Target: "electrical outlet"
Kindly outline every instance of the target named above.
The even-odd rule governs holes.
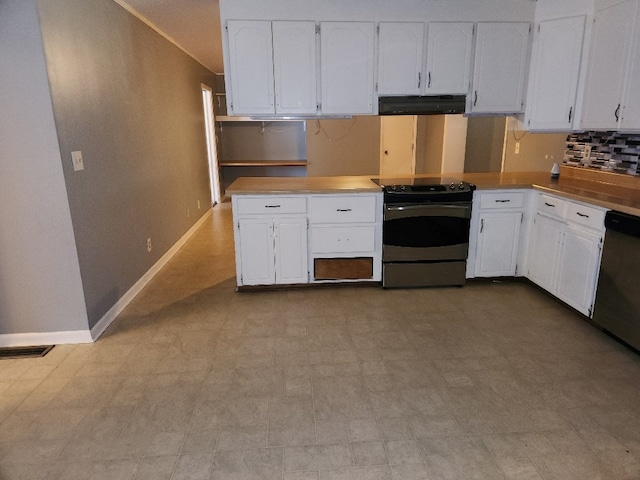
[[[197,200],[197,207],[199,211],[201,209],[201,205],[200,200]]]
[[[79,171],[84,170],[83,158],[82,153],[81,151],[72,151],[71,153],[71,157],[74,171]]]
[[[186,210],[186,215],[188,219],[190,216],[190,210],[188,207]]]
[[[149,252],[150,253],[152,249],[152,241],[151,237],[149,237],[146,242],[147,244],[147,252]]]
[[[515,145],[515,154],[519,154],[520,150],[520,142],[516,142]]]

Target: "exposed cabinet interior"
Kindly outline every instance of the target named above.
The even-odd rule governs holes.
[[[241,121],[236,121],[234,116],[227,120],[223,117],[218,117],[218,161],[221,173],[222,188],[224,189],[237,178],[243,176],[306,176],[307,157],[306,134],[306,125],[304,121],[252,121],[248,119]]]

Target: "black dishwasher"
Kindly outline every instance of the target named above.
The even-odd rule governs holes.
[[[593,318],[594,322],[635,349],[640,350],[640,218],[630,215],[614,211],[606,213],[605,222],[606,232],[597,289]]]

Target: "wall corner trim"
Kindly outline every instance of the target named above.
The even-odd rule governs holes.
[[[96,341],[116,318],[135,297],[168,262],[198,229],[212,214],[212,209],[209,209],[144,275],[116,302],[90,330],[91,341]]]

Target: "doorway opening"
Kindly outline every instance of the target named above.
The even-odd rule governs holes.
[[[215,130],[215,117],[213,109],[213,92],[211,88],[201,83],[206,138],[208,159],[210,187],[211,195],[211,204],[214,205],[221,201],[221,197],[218,160],[217,155],[217,146]]]
[[[389,176],[414,175],[416,166],[416,136],[417,116],[408,115],[406,116],[381,116],[381,129],[380,176]]]

